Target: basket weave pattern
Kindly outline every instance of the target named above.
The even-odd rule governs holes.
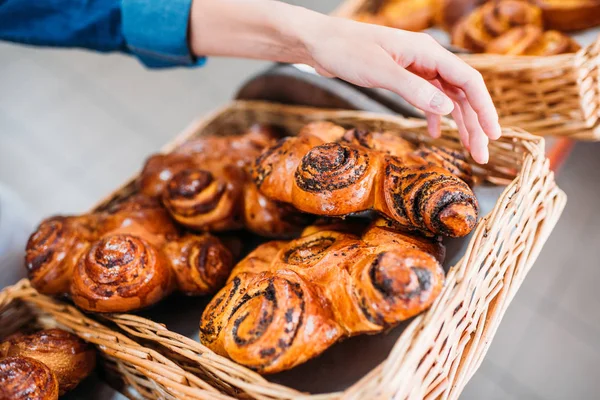
[[[598,66],[600,58],[600,37],[596,42],[582,49],[577,53],[544,57],[496,55],[492,54],[460,54],[459,56],[482,74],[499,114],[502,126],[517,126],[529,132],[544,136],[561,136],[581,140],[600,140],[599,104],[600,100],[599,73]],[[352,18],[361,12],[372,12],[382,5],[383,0],[346,0],[332,14],[346,18]]]
[[[41,323],[53,323],[70,330],[98,346],[109,369],[123,378],[125,384],[143,398],[192,399],[248,398],[263,399],[338,399],[405,398],[414,399],[433,398],[456,399],[479,365],[505,311],[558,219],[566,201],[566,196],[556,185],[544,154],[544,139],[509,128],[501,140],[490,144],[491,163],[475,171],[482,182],[509,183],[492,212],[480,220],[463,259],[449,271],[444,289],[432,308],[411,321],[384,362],[344,392],[311,396],[271,382],[251,371],[215,354],[199,343],[169,330],[164,326],[134,315],[116,314],[89,317],[73,307],[39,294],[25,281],[0,292],[0,337],[35,317]],[[237,133],[256,122],[280,125],[295,131],[308,122],[325,119],[342,125],[401,132],[406,138],[458,148],[460,144],[455,130],[446,125],[441,139],[433,140],[428,137],[425,122],[390,116],[351,111],[327,111],[249,102],[238,102],[191,127],[164,150],[170,150],[189,137],[207,134]],[[131,194],[133,186],[130,182],[100,205],[104,207],[116,198]]]

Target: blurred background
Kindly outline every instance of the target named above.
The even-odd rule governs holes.
[[[0,183],[9,188],[20,198],[11,200],[21,208],[15,212],[25,214],[32,224],[51,214],[84,212],[138,171],[146,157],[170,140],[196,118],[227,103],[244,81],[270,64],[263,62],[226,59],[210,59],[204,68],[161,71],[146,70],[134,59],[119,55],[103,55],[77,50],[54,50],[30,48],[0,42]],[[483,364],[464,392],[462,399],[600,399],[600,380],[597,373],[600,362],[600,214],[596,209],[600,192],[600,144],[578,144],[558,175],[558,183],[569,196],[569,202],[563,216],[506,314]],[[337,0],[290,1],[326,13],[339,4]],[[81,386],[69,398],[89,398],[90,386]],[[97,389],[95,393],[104,399],[114,395],[110,389]]]

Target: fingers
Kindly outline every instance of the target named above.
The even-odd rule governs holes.
[[[426,117],[428,125],[428,130],[430,135],[434,138],[439,138],[441,135],[441,116],[439,115],[427,112]]]
[[[466,149],[470,152],[470,148],[469,133],[464,123],[462,115],[462,111],[459,104],[455,102],[455,108],[452,114],[454,120],[457,125],[461,142]]]
[[[452,101],[449,97],[426,80],[406,70],[396,63],[386,52],[382,50],[380,59],[376,60],[372,65],[377,65],[377,68],[370,71],[369,86],[383,88],[397,93],[414,106],[426,112],[438,115],[448,115],[453,111],[454,105]]]
[[[471,109],[476,113],[479,124],[484,132],[490,139],[495,140],[501,136],[501,131],[498,119],[498,114],[482,77],[478,71],[471,67],[455,55],[444,49],[440,45],[442,55],[438,60],[436,64],[437,69],[440,76],[443,80],[451,85],[461,89],[464,93]]]

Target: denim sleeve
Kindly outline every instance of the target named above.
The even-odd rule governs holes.
[[[41,46],[85,48],[102,52],[121,52],[136,55],[147,67],[156,68],[202,65],[204,58],[196,59],[190,52],[187,38],[189,14],[192,0],[0,0],[0,39],[25,44]]]

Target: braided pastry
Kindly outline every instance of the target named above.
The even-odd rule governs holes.
[[[418,240],[379,226],[372,226],[361,236],[329,230],[308,229],[311,233],[289,242],[272,242],[259,246],[235,267],[227,285],[216,295],[204,311],[200,324],[200,341],[216,352],[261,373],[272,373],[288,369],[318,355],[342,338],[366,333],[371,334],[380,332],[427,309],[439,294],[443,285],[444,273],[435,257],[419,248],[433,245],[424,238],[420,246]]]
[[[25,398],[17,395],[20,389],[24,394],[33,389],[32,393],[40,392],[38,397],[34,396],[26,398],[35,398],[45,399],[56,398],[73,389],[86,377],[91,373],[95,366],[96,355],[92,347],[71,333],[58,329],[48,329],[28,335],[18,333],[7,338],[0,346],[0,383],[4,377],[2,367],[8,366],[15,371],[22,381],[13,383],[20,383],[22,389],[8,383],[0,384],[0,395],[3,387],[13,395],[0,398]],[[21,372],[29,377],[22,376]]]
[[[483,52],[489,42],[513,28],[518,26],[531,25],[542,28],[542,23],[541,10],[537,7],[526,2],[518,0],[500,0],[486,3],[478,8],[461,20],[452,32],[452,43],[457,46],[476,52]]]
[[[177,222],[189,228],[200,231],[218,231],[235,230],[244,227],[260,235],[275,237],[288,237],[296,235],[310,221],[291,207],[272,202],[259,193],[247,174],[247,167],[260,153],[264,148],[274,144],[275,135],[272,131],[255,127],[242,135],[226,137],[217,137],[211,136],[197,139],[187,142],[170,154],[152,156],[147,162],[139,179],[139,185],[142,192],[150,196],[160,197],[171,215]]]
[[[579,51],[580,47],[574,40],[558,31],[542,31],[538,26],[525,25],[527,26],[517,27],[510,30],[490,42],[486,48],[486,52],[498,54],[511,55],[548,56]]]
[[[30,239],[27,247],[26,260],[32,285],[43,294],[70,294],[76,305],[85,310],[99,312],[125,312],[149,306],[159,301],[176,289],[191,295],[200,295],[214,292],[223,285],[233,265],[233,255],[217,238],[207,235],[181,235],[166,211],[157,199],[141,195],[136,195],[102,211],[78,217],[56,217],[43,222]]]
[[[466,179],[472,175],[466,162],[451,151],[431,148],[415,150],[413,146],[401,138],[394,138],[391,133],[375,134],[353,130],[346,133],[336,142],[325,143],[320,137],[332,139],[331,129],[326,129],[326,134],[315,134],[316,127],[308,125],[297,137],[284,139],[265,151],[257,160],[253,169],[253,177],[260,191],[270,199],[291,204],[299,210],[314,214],[328,216],[341,216],[366,210],[373,209],[409,228],[449,236],[464,236],[472,230],[476,222],[478,211],[478,205],[473,193],[466,183],[450,172],[457,172]]]
[[[541,8],[545,27],[551,29],[561,31],[573,31],[587,29],[600,25],[600,1],[596,0],[529,0]]]

